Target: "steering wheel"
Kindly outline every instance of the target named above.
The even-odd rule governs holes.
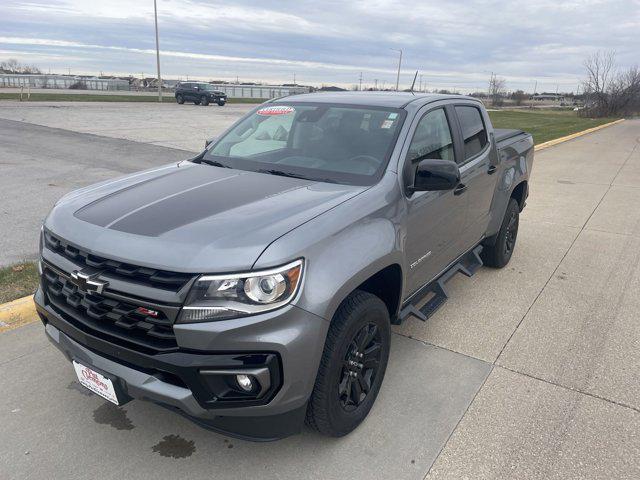
[[[347,162],[354,162],[365,163],[372,168],[374,172],[378,169],[380,165],[380,160],[375,157],[368,155],[362,154],[364,155],[358,155],[350,158]]]

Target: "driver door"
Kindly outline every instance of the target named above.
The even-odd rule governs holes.
[[[440,274],[460,253],[461,235],[465,222],[468,208],[467,196],[456,190],[412,192],[405,190],[406,213],[407,217],[404,247],[407,277],[406,293],[411,294]],[[421,115],[417,115],[409,135],[411,139],[404,155],[403,180],[406,186],[412,186],[418,159],[440,159],[457,161],[461,153],[453,128],[455,117],[448,104],[435,107],[429,104]]]

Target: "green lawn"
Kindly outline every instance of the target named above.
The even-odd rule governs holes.
[[[38,274],[35,262],[26,262],[4,268],[0,268],[0,304],[29,295],[33,294],[37,288],[38,280]]]
[[[501,110],[499,111],[490,111],[489,115],[495,128],[521,129],[533,135],[534,143],[538,144],[616,120],[616,118],[602,118],[594,119],[577,117],[577,112],[570,110]]]
[[[104,94],[106,95],[94,94],[50,93],[32,93],[29,101],[55,101],[110,102],[158,102],[157,96],[143,95]],[[265,100],[260,99],[242,98],[229,98],[227,103],[261,103]],[[4,92],[0,94],[0,100],[19,100],[19,93],[8,93]],[[174,96],[170,95],[164,94],[162,99],[166,102],[175,102]],[[26,93],[23,98],[26,102]]]

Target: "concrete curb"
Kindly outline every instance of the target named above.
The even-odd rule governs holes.
[[[569,135],[545,142],[539,145],[535,145],[534,150],[539,151],[544,149],[567,141],[602,129],[615,125],[624,121],[626,119],[622,119],[594,127]]]
[[[38,319],[32,294],[31,295],[0,305],[0,333],[34,322]]]

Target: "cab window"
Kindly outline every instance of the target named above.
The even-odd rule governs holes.
[[[444,109],[441,108],[427,113],[419,122],[415,130],[407,155],[407,159],[409,163],[416,163],[425,159],[435,159],[454,160],[454,149],[450,127]]]
[[[481,114],[478,108],[470,106],[456,106],[455,110],[461,126],[462,134],[464,141],[464,152],[465,160],[469,159],[482,151],[488,143],[488,139],[487,134]]]

